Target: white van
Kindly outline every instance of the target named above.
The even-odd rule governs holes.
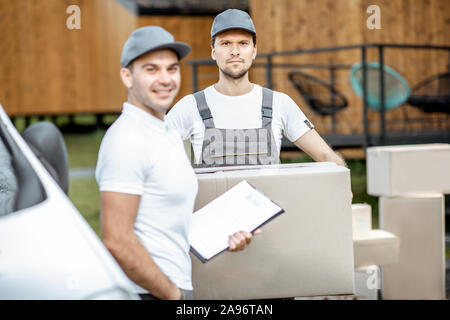
[[[2,150],[7,152],[0,162],[0,171],[4,177],[13,171],[8,177],[16,178],[10,191],[15,191],[13,200],[9,206],[7,197],[3,197],[4,202],[2,207],[2,190],[8,190],[8,186],[1,186],[9,181],[0,179],[0,219],[0,299],[139,299],[132,291],[133,285],[104,246],[98,237],[71,202],[63,190],[68,183],[68,178],[61,177],[58,182],[58,168],[52,170],[48,164],[53,161],[60,170],[67,170],[67,156],[64,143],[60,146],[51,145],[56,141],[61,140],[62,136],[55,127],[56,132],[47,131],[41,140],[39,129],[28,133],[38,143],[34,145],[26,142],[23,137],[16,129],[0,104],[0,142],[3,146]],[[39,154],[40,148],[47,149]]]

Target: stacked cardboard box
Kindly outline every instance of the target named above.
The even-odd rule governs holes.
[[[389,266],[397,263],[399,254],[399,241],[397,236],[389,232],[382,230],[372,230],[372,210],[370,205],[366,204],[352,204],[353,230],[354,256],[355,272],[354,270],[355,292],[353,295],[339,296],[321,296],[297,298],[299,300],[311,299],[312,300],[377,300],[379,290],[381,286],[380,266]]]
[[[361,204],[352,204],[352,221],[353,235],[353,239],[361,238],[369,236],[372,229],[372,207],[368,204],[365,203]]]
[[[375,147],[367,149],[367,173],[368,193],[379,197],[380,227],[384,230],[391,232],[398,236],[400,241],[400,249],[398,263],[394,265],[383,267],[382,272],[382,285],[383,299],[445,299],[445,268],[444,193],[450,193],[450,144],[432,144],[426,145]]]

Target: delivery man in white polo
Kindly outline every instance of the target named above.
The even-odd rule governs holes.
[[[233,165],[274,164],[278,163],[283,133],[292,142],[316,161],[329,161],[345,166],[344,160],[330,148],[317,132],[295,102],[285,94],[262,87],[249,81],[248,72],[257,53],[255,28],[251,18],[246,12],[235,9],[229,9],[216,16],[211,29],[211,56],[216,62],[219,69],[219,81],[206,89],[184,97],[171,109],[165,119],[169,127],[178,131],[184,141],[190,137],[195,157],[195,165],[202,167]]]
[[[176,42],[170,33],[158,26],[147,26],[134,31],[125,44],[122,52],[120,76],[128,92],[128,101],[124,103],[121,115],[107,131],[101,143],[96,170],[96,177],[101,193],[101,221],[103,240],[105,245],[127,275],[136,285],[136,293],[140,294],[142,299],[192,299],[191,261],[189,254],[188,230],[197,191],[197,180],[191,165],[185,153],[182,141],[177,133],[167,128],[164,122],[164,116],[178,92],[181,78],[179,60],[190,52],[189,46],[181,42]],[[240,251],[249,244],[252,234],[241,231],[231,235],[229,239],[229,251]]]

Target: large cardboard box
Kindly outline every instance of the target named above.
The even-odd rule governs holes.
[[[199,190],[196,203],[195,210],[199,209],[244,179],[264,193],[286,211],[262,227],[262,234],[255,236],[248,248],[238,253],[224,252],[204,264],[195,256],[191,255],[193,263],[193,284],[196,299],[257,299],[325,295],[354,294],[354,265],[352,231],[352,217],[349,169],[330,163],[295,164],[211,169],[198,169]]]
[[[373,147],[367,149],[367,190],[368,194],[378,196],[394,196],[411,193],[437,192],[440,193],[450,193],[450,144],[427,144],[425,145],[416,145]]]
[[[383,290],[383,299],[445,299],[445,260],[444,215],[444,198],[442,194],[424,194],[422,195],[412,195],[400,197],[380,197],[379,203],[380,217],[380,225],[384,230],[394,233],[400,240],[399,262],[396,264],[382,268]]]

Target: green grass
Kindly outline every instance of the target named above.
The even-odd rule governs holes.
[[[97,161],[98,151],[103,137],[105,132],[104,130],[97,130],[92,133],[86,134],[65,134],[64,137],[69,156],[69,164],[70,168],[95,167]]]
[[[69,191],[69,197],[76,207],[100,238],[101,233],[100,230],[100,194],[97,183],[93,177],[92,178],[74,179],[70,180]]]
[[[366,166],[365,160],[350,160],[346,161],[351,173],[351,185],[353,196],[352,203],[366,203],[370,205],[372,209],[372,229],[379,229],[379,220],[378,201],[378,197],[371,196],[367,194]]]
[[[69,187],[69,197],[79,211],[98,235],[100,236],[100,194],[98,185],[94,177],[89,178],[75,179],[71,179]],[[105,132],[104,130],[99,130],[88,134],[65,134],[64,137],[69,156],[69,168],[95,167],[97,161],[97,157],[100,144]]]

